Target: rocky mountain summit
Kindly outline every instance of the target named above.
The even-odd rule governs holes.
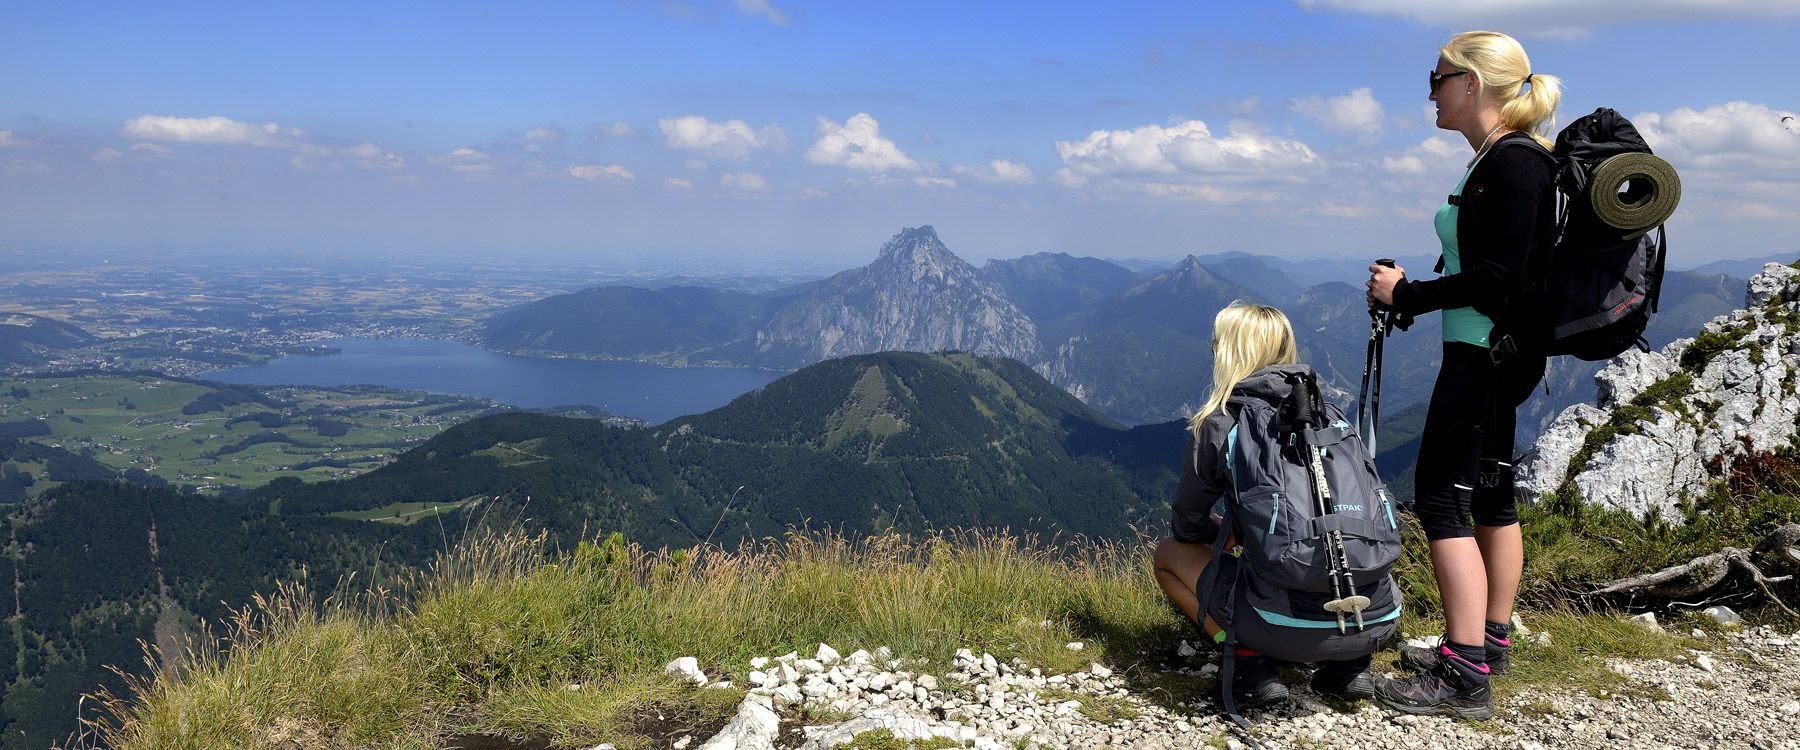
[[[1627,351],[1597,374],[1598,404],[1577,404],[1563,411],[1537,441],[1533,454],[1519,465],[1518,491],[1528,502],[1553,493],[1576,493],[1587,502],[1627,510],[1641,518],[1655,514],[1674,519],[1684,498],[1698,497],[1713,483],[1755,463],[1759,458],[1795,446],[1800,419],[1800,397],[1795,388],[1800,372],[1800,268],[1771,263],[1748,282],[1743,309],[1712,319],[1696,337],[1679,339],[1654,352]]]
[[[948,251],[930,225],[902,230],[883,246],[876,261],[868,266],[840,273],[809,289],[803,296],[783,306],[755,337],[758,352],[791,351],[804,361],[882,351],[963,351],[1033,362],[1039,354],[1038,332],[1032,320],[970,264]]]
[[[880,649],[843,656],[824,643],[811,659],[796,653],[752,660],[738,684],[749,691],[732,721],[714,736],[676,739],[674,746],[711,750],[822,750],[852,743],[859,735],[884,732],[894,740],[934,747],[1013,748],[1246,748],[1220,710],[1204,699],[1170,701],[1166,690],[1143,689],[1153,676],[1166,684],[1209,681],[1219,665],[1183,643],[1171,671],[1160,675],[1123,674],[1098,662],[1071,674],[1050,674],[1015,659],[1009,663],[962,648],[952,658],[953,669],[941,679]],[[1765,628],[1729,629],[1710,645],[1717,651],[1691,650],[1671,661],[1614,659],[1606,663],[1619,685],[1591,694],[1579,690],[1526,688],[1501,701],[1495,721],[1476,724],[1390,712],[1368,702],[1336,707],[1298,687],[1293,701],[1250,713],[1252,735],[1267,747],[1402,748],[1489,748],[1740,747],[1773,750],[1800,748],[1789,727],[1800,714],[1800,682],[1773,666],[1800,657],[1800,636]],[[668,674],[704,687],[730,687],[743,669],[703,668],[692,658],[682,658],[667,665]],[[835,721],[806,720],[810,716],[848,717]]]

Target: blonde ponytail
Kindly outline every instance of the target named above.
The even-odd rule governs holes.
[[[1487,31],[1468,31],[1456,35],[1439,51],[1445,60],[1458,69],[1471,71],[1482,86],[1500,104],[1500,124],[1506,128],[1525,132],[1546,148],[1554,147],[1549,137],[1562,94],[1562,81],[1556,76],[1533,72],[1526,51],[1515,39],[1503,33]]]

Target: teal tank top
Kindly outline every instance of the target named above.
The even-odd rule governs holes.
[[[1491,347],[1489,339],[1493,324],[1491,320],[1471,307],[1446,308],[1443,312],[1443,340],[1447,342],[1461,342],[1485,348]],[[1437,211],[1434,218],[1434,225],[1442,247],[1445,275],[1461,273],[1460,251],[1456,231],[1458,221],[1459,207],[1446,201]],[[1452,194],[1461,195],[1468,178],[1475,165],[1471,164],[1462,177]]]

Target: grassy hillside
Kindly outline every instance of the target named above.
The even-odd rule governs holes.
[[[680,735],[707,736],[725,723],[741,693],[738,689],[700,690],[662,675],[660,666],[678,656],[695,656],[711,678],[746,683],[750,659],[832,645],[840,650],[889,648],[915,672],[943,676],[958,647],[1022,660],[1051,674],[1080,670],[1093,660],[1115,666],[1135,691],[1169,704],[1200,700],[1209,679],[1169,673],[1177,641],[1194,638],[1192,628],[1170,610],[1150,579],[1148,539],[1119,544],[1057,544],[1002,535],[882,536],[853,540],[829,534],[793,534],[738,548],[650,551],[609,536],[560,554],[547,550],[542,537],[482,539],[459,548],[405,587],[410,597],[377,596],[337,600],[320,610],[293,589],[258,601],[236,618],[228,652],[205,646],[186,658],[197,667],[169,673],[108,701],[102,731],[91,739],[124,750],[199,747],[270,747],[293,741],[308,747],[431,748],[456,735],[529,738],[563,749],[609,742],[623,748],[665,747]],[[1565,600],[1533,598],[1523,616],[1550,641],[1519,641],[1519,670],[1496,688],[1503,696],[1544,684],[1618,691],[1627,681],[1605,667],[1606,658],[1670,658],[1705,644],[1688,638],[1650,634],[1609,613],[1579,614]],[[1415,599],[1403,628],[1417,635],[1437,629],[1429,600]],[[1416,584],[1420,577],[1411,560],[1401,578]],[[1063,646],[1075,639],[1087,644],[1079,653]]]

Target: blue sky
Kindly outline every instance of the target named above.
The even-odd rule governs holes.
[[[899,227],[933,223],[951,249],[971,261],[1045,251],[1127,258],[1243,250],[1284,255],[1414,255],[1434,250],[1429,214],[1456,180],[1470,149],[1457,135],[1431,128],[1424,77],[1451,32],[1488,27],[1522,39],[1537,71],[1561,76],[1568,87],[1560,122],[1606,105],[1628,114],[1684,176],[1685,200],[1670,229],[1677,262],[1800,251],[1800,124],[1783,118],[1800,110],[1800,1],[1612,2],[1354,0],[1241,3],[882,3],[769,0],[599,0],[594,2],[209,4],[13,3],[0,16],[0,248],[45,253],[60,245],[320,249],[381,253],[570,254],[622,261],[861,264]]]

